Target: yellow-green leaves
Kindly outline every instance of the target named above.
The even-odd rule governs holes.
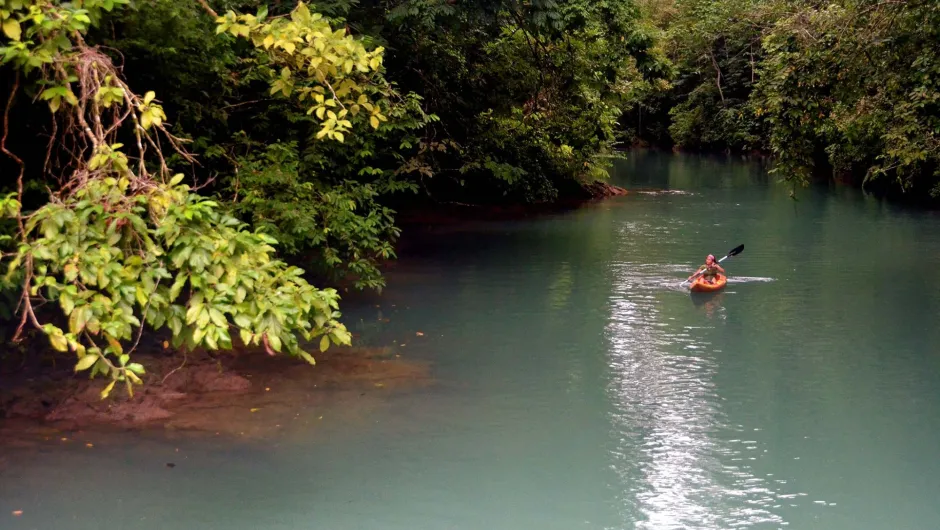
[[[348,113],[345,109],[341,110],[338,114],[322,107],[316,110],[319,116],[321,110],[325,111],[325,118],[322,124],[322,129],[315,135],[318,139],[326,137],[342,142],[344,141],[344,131],[348,131],[352,125],[350,121],[345,118]]]
[[[138,375],[144,375],[145,371],[144,367],[138,363],[130,363],[125,366],[130,371]]]
[[[275,239],[265,234],[248,231],[241,223],[225,214],[216,203],[188,192],[179,174],[165,184],[157,182],[141,196],[134,196],[127,177],[98,177],[60,203],[50,203],[34,214],[28,227],[29,243],[23,248],[43,275],[33,275],[31,290],[57,302],[68,324],[67,332],[49,324],[43,328],[53,348],[78,354],[75,370],[110,377],[111,383],[124,382],[131,393],[134,385],[142,384],[143,366],[132,361],[132,346],[141,326],[171,329],[174,347],[218,349],[232,349],[231,331],[235,328],[244,343],[258,346],[262,339],[269,350],[304,357],[297,337],[329,333],[331,338],[348,335],[334,313],[337,296],[334,290],[318,290],[303,280],[302,271],[273,259]],[[115,158],[122,156],[120,143],[100,147],[93,159],[100,171],[110,171]],[[149,201],[161,201],[160,218],[154,217]],[[114,385],[108,384],[101,396],[109,395]],[[16,196],[7,196],[0,205],[4,206]],[[141,101],[154,102],[150,93]]]
[[[69,330],[73,335],[80,335],[85,329],[89,319],[94,315],[91,306],[86,305],[76,308],[72,304],[72,310],[65,312],[68,314]],[[66,293],[63,298],[70,298]]]
[[[305,351],[300,350],[299,354],[303,359],[311,365],[315,365],[316,363],[315,359],[308,353]]]
[[[166,117],[162,109],[155,106],[143,111],[142,111],[140,119],[141,126],[146,130],[150,128],[154,125],[158,126],[162,125],[163,121]]]
[[[369,94],[378,94],[386,83],[379,73],[384,49],[380,47],[372,51],[367,50],[360,40],[346,34],[343,28],[333,30],[328,20],[317,13],[312,13],[305,4],[299,3],[289,18],[276,18],[266,22],[266,12],[259,12],[258,16],[228,12],[217,19],[217,32],[251,40],[255,46],[266,51],[270,57],[270,63],[278,68],[276,76],[272,68],[270,94],[288,97],[296,95],[299,101],[313,100],[307,115],[315,115],[323,124],[316,138],[326,138],[342,142],[352,129],[352,122],[344,118],[346,111],[358,116],[359,108],[366,108],[371,113],[368,120],[374,129],[387,119],[381,114],[378,102],[369,102]]]
[[[94,19],[99,20],[103,11],[111,11],[115,5],[127,4],[130,0],[84,0],[80,2],[54,2],[47,0],[2,0],[0,4],[0,28],[5,39],[0,39],[0,62],[13,64],[27,73],[52,63],[60,58],[73,52],[71,37],[88,29]]]
[[[63,327],[39,324],[53,350],[75,353],[75,371],[108,379],[101,397],[108,397],[118,381],[130,391],[143,382],[144,366],[133,361],[141,337],[149,330],[169,329],[174,348],[230,349],[235,331],[248,344],[308,359],[299,342],[323,336],[342,336],[336,291],[315,288],[304,279],[303,271],[276,259],[275,238],[250,229],[216,202],[192,192],[181,174],[170,176],[163,147],[179,144],[163,127],[166,117],[155,93],[133,94],[107,56],[77,40],[76,32],[100,15],[93,10],[108,9],[119,0],[84,0],[80,2],[0,0],[0,22],[5,38],[0,39],[0,56],[24,72],[54,61],[54,67],[42,68],[29,79],[40,79],[39,97],[52,111],[71,114],[55,122],[68,125],[66,149],[75,157],[62,166],[75,170],[72,180],[43,205],[24,216],[15,193],[0,198],[0,214],[21,220],[22,230],[12,230],[3,266],[28,294],[19,310],[30,311],[28,303],[43,304],[30,321],[49,318]],[[292,96],[302,87],[311,102],[315,93],[331,137],[341,142],[351,125],[348,105],[366,92],[364,78],[349,75],[347,61],[368,65],[370,54],[358,42],[330,29],[327,23],[301,6],[296,17],[266,22],[266,14],[224,18],[224,31],[257,43],[274,55],[279,95]],[[36,9],[32,19],[23,12],[6,13],[15,4]],[[319,72],[310,78],[310,67]],[[157,134],[170,140],[160,143]]]
[[[88,168],[93,170],[106,169],[104,168],[112,169],[122,174],[128,172],[128,161],[127,157],[121,150],[123,144],[117,143],[110,145],[99,145],[97,150],[88,163]],[[126,180],[122,186],[126,188]],[[119,182],[115,180],[115,185]]]
[[[50,342],[54,348],[58,351],[62,352],[67,351],[68,347],[67,341],[64,336],[60,332],[60,334],[49,335]]]
[[[19,41],[21,38],[21,27],[18,21],[11,17],[6,19],[2,23],[2,30],[5,36],[14,41]]]
[[[95,95],[95,101],[102,105],[105,108],[109,108],[113,105],[122,103],[124,100],[124,90],[120,87],[103,85]]]
[[[94,354],[87,354],[80,358],[74,367],[74,371],[78,372],[86,370],[92,367],[98,360],[98,356]]]
[[[247,38],[250,34],[250,27],[246,25],[242,24],[234,24],[228,29],[231,33],[237,36],[245,37]]]
[[[291,71],[289,68],[286,67],[281,70],[280,76],[272,81],[271,84],[270,94],[274,95],[279,92],[286,97],[292,93],[294,84]]]
[[[147,130],[154,126],[161,127],[166,117],[163,108],[158,104],[154,102],[155,94],[152,90],[145,94],[142,104],[139,105],[140,119],[140,124],[143,129]]]
[[[40,99],[48,102],[49,105],[52,112],[57,112],[61,106],[63,101],[71,105],[77,105],[78,101],[77,98],[69,86],[56,86],[45,89],[40,95]]]
[[[7,196],[0,197],[0,217],[13,218],[19,215],[21,210],[21,205],[17,198],[17,194],[12,192],[5,195]]]

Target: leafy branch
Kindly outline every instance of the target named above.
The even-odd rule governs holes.
[[[342,142],[353,127],[352,117],[363,115],[374,130],[388,119],[382,111],[383,101],[389,94],[387,83],[380,74],[384,50],[381,46],[369,52],[360,40],[347,35],[344,28],[334,30],[327,19],[318,13],[313,13],[301,1],[289,16],[268,18],[267,7],[262,7],[256,15],[240,14],[230,11],[216,19],[218,34],[227,33],[235,37],[248,39],[259,49],[264,51],[263,59],[270,72],[270,95],[296,96],[300,102],[310,102],[306,114],[316,116],[321,126],[316,139],[327,138]]]
[[[28,326],[43,332],[54,349],[76,354],[75,371],[111,378],[101,395],[107,397],[117,382],[123,382],[131,394],[145,367],[130,360],[145,328],[171,330],[174,347],[220,349],[233,348],[232,334],[236,332],[245,345],[262,346],[271,355],[284,351],[314,364],[314,358],[300,347],[300,340],[319,340],[321,352],[333,344],[350,344],[350,334],[338,320],[338,294],[332,289],[318,290],[303,279],[303,271],[274,258],[276,239],[250,229],[184,183],[185,175],[171,172],[163,146],[190,163],[195,161],[166,127],[166,116],[153,91],[139,97],[124,81],[108,57],[83,41],[81,34],[99,14],[123,0],[84,1],[84,9],[35,0],[8,3],[12,14],[4,13],[4,33],[12,40],[0,49],[4,61],[45,87],[39,96],[63,122],[59,137],[72,143],[71,159],[62,167],[64,187],[49,196],[49,202],[31,213],[23,210],[21,172],[19,190],[0,199],[0,215],[17,220],[16,251],[7,256],[5,281],[21,285],[19,341]],[[1,146],[6,150],[8,103]],[[133,145],[125,148],[121,138],[131,138]],[[50,308],[54,303],[61,311],[58,318]],[[37,303],[48,306],[40,313]]]

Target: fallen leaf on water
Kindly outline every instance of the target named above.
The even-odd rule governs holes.
[[[323,416],[321,416],[317,419],[322,420],[323,418]]]
[[[403,343],[404,344],[400,344],[400,347],[404,347],[407,345]]]
[[[384,383],[377,383],[376,382],[375,387],[379,388],[384,387]]]
[[[253,413],[258,411],[261,409],[259,408],[251,408],[250,411],[251,412]]]
[[[23,513],[23,511],[21,510],[14,510],[12,513],[13,516],[21,516]]]
[[[417,336],[422,337],[420,336],[424,336],[424,333],[422,332],[417,332],[416,335]]]
[[[90,448],[94,447],[92,443],[86,443],[86,447]]]
[[[270,391],[270,389],[271,388],[267,387],[266,386],[265,391]]]
[[[62,436],[61,441],[68,441],[68,438],[64,437],[63,438]]]

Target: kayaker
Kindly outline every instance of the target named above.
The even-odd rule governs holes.
[[[689,277],[687,281],[691,281],[694,276],[700,272],[704,272],[702,275],[706,282],[711,283],[715,283],[716,278],[719,273],[724,274],[724,270],[716,260],[714,255],[709,254],[706,258],[705,264],[699,267],[694,274]]]

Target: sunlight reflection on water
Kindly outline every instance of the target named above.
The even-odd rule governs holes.
[[[611,381],[608,394],[616,409],[611,415],[613,469],[621,481],[621,513],[625,529],[632,523],[638,528],[730,528],[765,523],[787,524],[771,510],[775,495],[762,478],[753,476],[746,465],[723,464],[753,449],[713,437],[714,432],[728,430],[711,380],[717,366],[708,356],[711,344],[695,336],[694,329],[687,327],[674,331],[662,318],[656,299],[650,292],[663,285],[662,278],[646,275],[663,267],[637,267],[630,264],[612,263],[611,268],[615,283],[610,301],[610,322],[607,329]],[[686,355],[672,354],[678,348],[690,353]],[[638,513],[646,520],[635,521]]]

